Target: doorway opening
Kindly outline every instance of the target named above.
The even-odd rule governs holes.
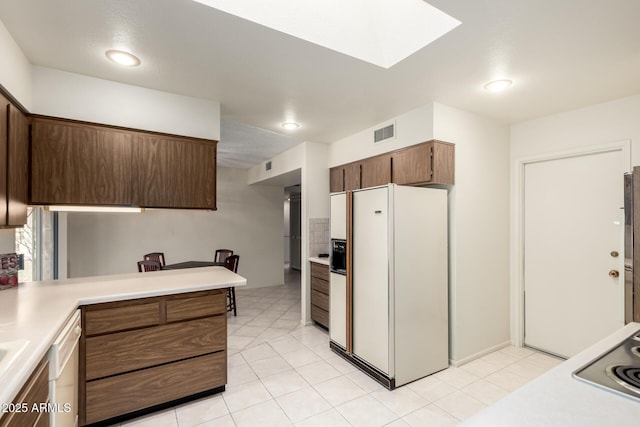
[[[289,186],[284,188],[284,280],[285,284],[300,283],[301,263],[302,250],[301,243],[301,215],[302,211],[301,206],[301,190],[300,184]]]

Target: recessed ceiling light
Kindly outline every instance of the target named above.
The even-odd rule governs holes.
[[[507,79],[499,79],[501,80],[496,80],[489,82],[484,85],[484,89],[490,92],[498,92],[502,91],[506,89],[512,85],[512,81]]]
[[[300,125],[298,123],[292,122],[286,122],[281,125],[284,129],[289,130],[293,130],[299,128]]]
[[[137,66],[141,63],[140,59],[131,53],[119,50],[108,50],[104,53],[109,59],[118,64],[128,66]]]

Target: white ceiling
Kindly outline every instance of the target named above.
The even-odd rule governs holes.
[[[428,2],[462,22],[459,27],[387,70],[188,0],[0,0],[0,18],[31,62],[35,64],[150,88],[220,101],[222,117],[220,160],[235,165],[255,164],[301,141],[331,142],[432,101],[493,117],[508,123],[520,121],[633,94],[640,93],[640,0],[432,0]],[[140,67],[123,69],[105,61],[104,50],[126,45],[144,61]],[[482,90],[483,83],[503,76],[515,81],[509,91],[493,95]],[[284,131],[279,125],[286,120],[295,120],[302,126],[294,132]]]

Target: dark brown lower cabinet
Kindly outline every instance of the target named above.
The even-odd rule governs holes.
[[[49,366],[46,359],[40,363],[5,413],[0,413],[0,427],[32,427],[49,426],[49,413],[45,410],[40,411],[34,409],[39,408],[44,404],[48,403],[49,386],[48,382]]]
[[[227,354],[226,289],[215,290],[82,306],[83,335],[80,341],[80,406],[79,425],[86,425],[121,417],[164,404],[210,392],[223,391],[227,380]]]
[[[86,388],[86,422],[90,423],[115,417],[121,415],[175,400],[218,387],[226,383],[226,355],[224,351],[219,352],[156,367],[132,372],[88,382]]]
[[[311,262],[311,319],[325,328],[329,328],[329,268],[327,265]]]

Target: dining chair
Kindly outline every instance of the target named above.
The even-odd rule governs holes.
[[[227,249],[217,249],[215,252],[214,258],[214,262],[218,262],[221,263],[225,262],[228,257],[232,255],[233,255],[233,250]]]
[[[159,262],[162,266],[166,265],[165,260],[164,253],[162,252],[153,252],[151,253],[146,254],[143,256],[143,260],[150,260]]]
[[[162,269],[162,265],[159,261],[144,259],[146,260],[138,261],[137,263],[138,267],[138,271],[140,272],[158,271]]]
[[[227,287],[228,296],[227,312],[233,311],[235,317],[237,314],[237,309],[236,300],[235,287]],[[238,268],[239,260],[239,255],[231,255],[226,258],[224,262],[226,268],[236,273]]]

